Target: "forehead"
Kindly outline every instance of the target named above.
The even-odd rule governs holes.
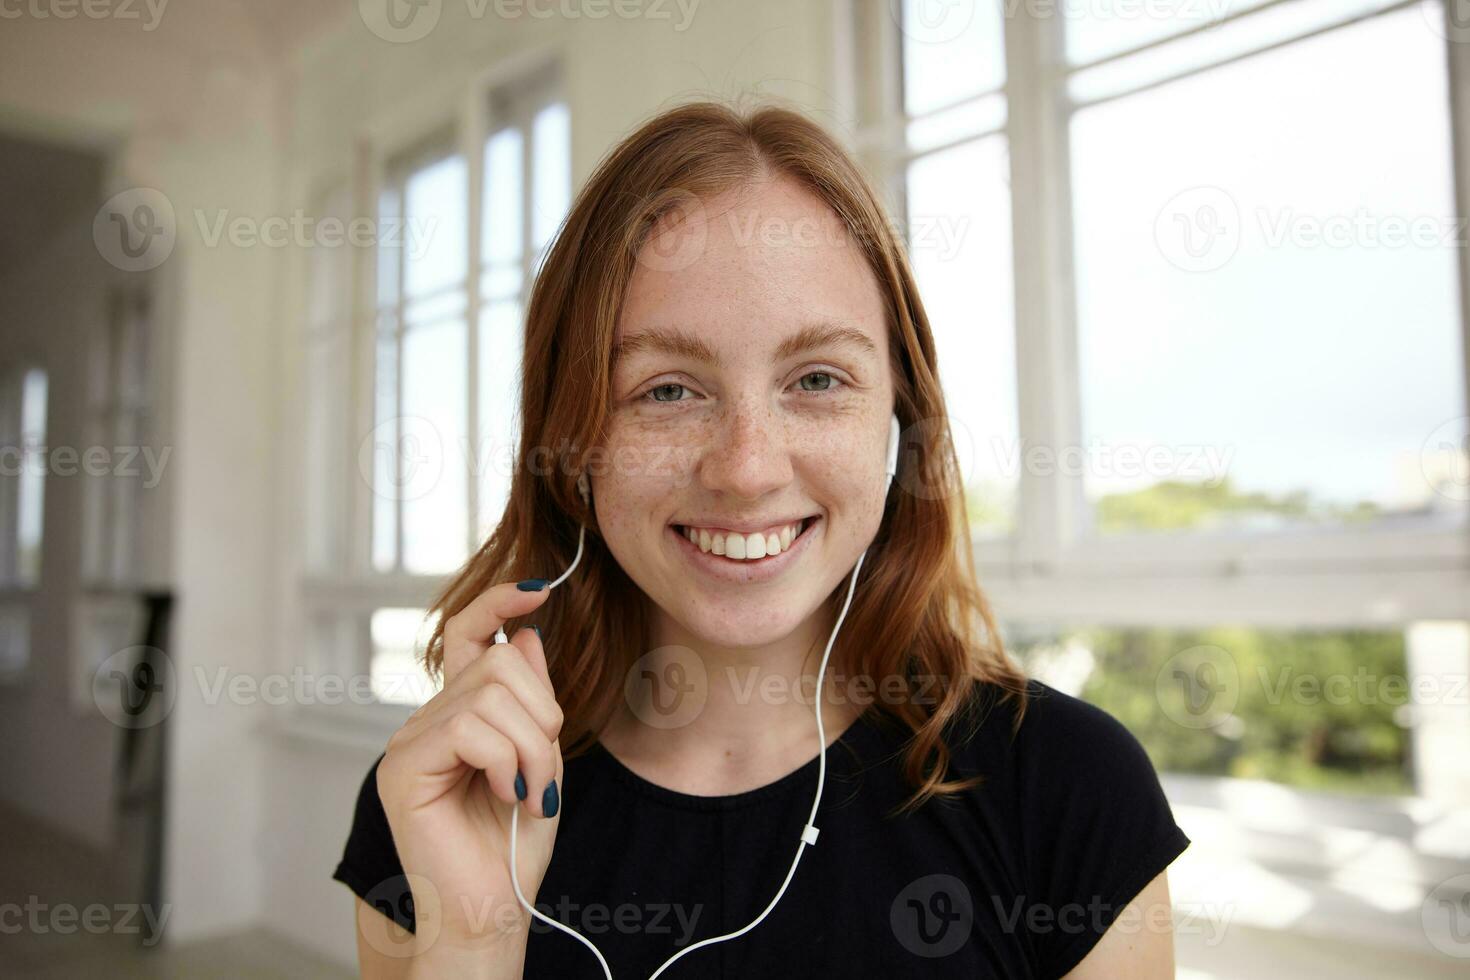
[[[733,190],[717,197],[696,202],[655,229],[641,251],[616,328],[620,348],[643,331],[656,330],[696,334],[716,350],[754,349],[776,353],[792,334],[820,325],[836,325],[863,333],[876,351],[886,348],[884,305],[879,285],[859,245],[836,214],[820,199],[788,178],[777,178]]]

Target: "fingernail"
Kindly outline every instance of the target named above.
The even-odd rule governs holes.
[[[555,779],[552,780],[544,791],[542,804],[544,816],[548,818],[554,817],[559,807],[559,798]]]
[[[522,773],[518,771],[516,775],[514,786],[517,799],[524,801],[526,798],[527,790],[524,778]]]
[[[536,578],[519,581],[517,585],[518,590],[525,592],[533,592],[542,591],[548,584],[547,580]]]
[[[538,639],[542,639],[542,632],[538,625],[532,624],[531,623],[531,627],[538,637]]]

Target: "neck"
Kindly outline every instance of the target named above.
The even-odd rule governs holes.
[[[637,701],[623,700],[620,714],[602,735],[602,742],[625,761],[670,780],[723,788],[764,784],[810,761],[823,746],[818,740],[815,707],[817,675],[833,621],[823,613],[811,616],[792,634],[762,646],[728,646],[711,643],[695,636],[657,609],[652,624],[653,652],[642,663],[641,672],[650,682],[632,685]],[[821,703],[825,739],[828,746],[854,722],[864,707],[842,690],[829,662]]]

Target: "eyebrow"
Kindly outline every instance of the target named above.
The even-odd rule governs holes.
[[[703,339],[679,328],[653,328],[623,338],[615,347],[613,353],[614,361],[641,351],[658,352],[707,363],[717,367],[723,366],[721,358]],[[785,359],[801,353],[826,346],[849,345],[871,354],[877,353],[876,346],[868,336],[857,329],[827,320],[819,320],[806,325],[777,345],[776,359]]]

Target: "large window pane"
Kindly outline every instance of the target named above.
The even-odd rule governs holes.
[[[403,568],[411,573],[436,573],[453,570],[467,557],[468,516],[466,455],[467,399],[465,354],[467,343],[462,319],[411,329],[403,337],[402,430],[399,435],[400,486],[403,492]]]
[[[436,693],[440,685],[430,682],[420,662],[436,622],[421,608],[389,608],[375,609],[370,618],[370,633],[372,644],[370,667],[370,683],[375,698],[381,702],[419,706]]]
[[[1432,433],[1463,413],[1456,264],[1464,233],[1454,218],[1443,46],[1412,8],[1076,114],[1072,131],[1083,436],[1089,451],[1084,485],[1098,528],[1104,532],[1150,528],[1261,528],[1407,517],[1462,520],[1463,503],[1434,492],[1424,474],[1421,448]]]
[[[19,483],[17,533],[17,577],[21,586],[34,586],[40,583],[47,441],[47,373],[40,369],[32,369],[25,372],[21,386],[21,408],[20,421],[22,464]]]
[[[459,156],[451,156],[413,173],[407,181],[405,225],[403,231],[405,293],[410,297],[417,297],[436,290],[463,284],[467,273],[466,207],[467,195],[467,177],[464,159]]]
[[[905,0],[891,8],[900,11],[905,112],[916,116],[1001,87],[1006,78],[1002,24],[1002,0],[976,0],[960,3],[926,0]]]
[[[907,186],[910,251],[915,273],[936,340],[941,377],[962,470],[972,527],[981,532],[1002,534],[1013,529],[1017,471],[1013,463],[1018,435],[1010,195],[1005,138],[994,135],[919,159],[909,168]]]
[[[1329,26],[1344,24],[1354,18],[1390,6],[1395,0],[1297,0],[1278,4],[1209,29],[1094,68],[1081,70],[1070,77],[1067,92],[1080,103],[1128,92],[1206,65],[1217,64]],[[1163,6],[1161,16],[1140,15],[1129,16],[1079,17],[1068,23],[1069,37],[1089,37],[1089,28],[1098,28],[1096,40],[1127,41],[1121,47],[1127,48],[1216,19],[1209,7],[1221,5],[1222,0],[1170,0],[1176,7]],[[1223,0],[1222,12],[1258,6],[1265,0]]]
[[[509,497],[515,448],[518,438],[519,379],[523,331],[521,305],[515,298],[490,302],[482,312],[480,330],[480,452],[479,456],[480,538],[486,537],[498,523]]]
[[[533,125],[533,185],[532,248],[539,254],[551,240],[570,206],[571,178],[569,110],[566,103],[558,102],[542,108],[536,115]]]
[[[1203,26],[1237,11],[1258,7],[1268,0],[1150,0],[1143,2],[1116,0],[1112,3],[1100,3],[1096,0],[1062,0],[1060,6],[1065,15],[1067,60],[1072,64],[1084,64]],[[1286,7],[1301,7],[1307,4],[1291,3]],[[1331,0],[1340,5],[1344,0]]]
[[[1084,629],[1022,639],[1015,651],[1027,669],[1041,680],[1104,708],[1137,735],[1160,770],[1269,780],[1302,787],[1393,794],[1413,792],[1410,764],[1411,726],[1416,702],[1455,697],[1459,677],[1410,679],[1404,632],[1272,630],[1224,626],[1204,629]]]

